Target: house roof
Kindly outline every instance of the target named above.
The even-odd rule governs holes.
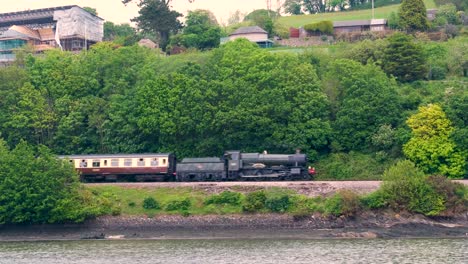
[[[38,9],[21,11],[15,12],[4,13],[0,13],[0,21],[1,23],[12,22],[20,20],[32,20],[48,18],[52,18],[54,14],[55,11],[62,10],[67,10],[76,7],[83,9],[77,5],[66,5],[68,6],[63,6],[47,8]],[[94,16],[102,20],[104,20],[98,16],[91,14]]]
[[[241,27],[239,28],[235,31],[228,36],[236,35],[249,34],[257,33],[268,34],[268,32],[267,32],[263,29],[258,26],[252,26],[248,27]]]
[[[40,37],[42,41],[55,40],[55,34],[53,29],[51,28],[42,28],[44,29],[39,29],[37,30]]]
[[[387,21],[384,19],[373,19],[369,20],[357,20],[341,21],[337,21],[333,22],[333,27],[342,27],[361,26],[380,25],[385,25]]]
[[[14,32],[16,32],[26,36],[29,38],[37,39],[41,39],[41,37],[37,31],[26,27],[20,26],[13,26],[8,29],[8,31],[3,35],[10,36],[14,35]],[[8,34],[9,33],[11,34]]]

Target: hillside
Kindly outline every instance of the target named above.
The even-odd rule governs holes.
[[[299,27],[309,23],[317,22],[325,20],[333,21],[356,20],[371,19],[372,15],[372,12],[369,8],[368,10],[360,10],[352,11],[336,12],[319,14],[305,15],[286,16],[279,18],[279,22],[288,26],[295,27]],[[399,5],[391,5],[389,6],[375,8],[375,18],[388,18],[391,12],[397,12]],[[434,0],[424,0],[427,9],[435,8]]]

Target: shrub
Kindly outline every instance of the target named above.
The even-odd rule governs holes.
[[[159,203],[152,197],[148,197],[143,200],[143,208],[148,210],[151,209],[160,209],[161,207]]]
[[[468,188],[463,185],[463,184],[450,181],[446,177],[438,175],[434,175],[427,178],[427,182],[434,188],[435,192],[443,198],[445,209],[440,215],[451,216],[460,213],[466,212],[468,207]]]
[[[274,212],[284,212],[288,210],[288,208],[293,204],[290,200],[289,195],[285,194],[281,194],[283,195],[277,195],[270,197],[268,197],[265,201],[265,207],[271,211]]]
[[[399,210],[407,210],[412,212],[421,213],[425,215],[432,216],[437,215],[445,209],[443,197],[435,191],[433,187],[426,181],[426,177],[423,172],[419,169],[410,161],[404,160],[389,168],[383,175],[383,182],[381,190],[385,196],[387,201],[392,208]]]
[[[320,21],[320,22],[308,24],[304,26],[304,29],[307,31],[316,33],[329,34],[333,34],[333,22],[329,21]]]
[[[257,191],[249,193],[246,197],[243,203],[243,210],[247,212],[253,212],[258,211],[264,208],[265,208],[266,196],[265,192],[262,189],[261,191]]]
[[[189,198],[185,198],[187,199],[179,200],[175,200],[168,202],[165,208],[168,211],[175,211],[177,210],[181,211],[185,211],[189,209],[191,205],[191,202]]]
[[[376,191],[371,193],[361,198],[361,203],[365,208],[372,209],[378,209],[387,206],[387,202],[385,196],[383,192],[379,190]]]
[[[347,190],[340,190],[333,196],[329,198],[325,201],[325,209],[324,207],[325,214],[328,214],[336,216],[344,215],[345,216],[353,216],[359,211],[360,207],[360,202],[359,198],[357,194],[351,191]]]
[[[228,191],[223,191],[223,192],[217,195],[212,195],[209,197],[205,199],[204,203],[205,205],[216,204],[223,204],[238,205],[240,204],[241,194],[239,193]]]
[[[131,207],[135,207],[136,205],[136,203],[132,201],[130,201],[129,203],[128,201],[128,206]]]

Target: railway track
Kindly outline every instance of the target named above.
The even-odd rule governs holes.
[[[369,193],[378,189],[382,181],[284,181],[274,182],[270,181],[264,182],[243,182],[237,181],[235,182],[149,182],[127,183],[122,182],[114,183],[86,183],[85,185],[89,187],[100,186],[118,186],[126,188],[135,188],[139,189],[146,188],[150,189],[161,188],[191,188],[205,191],[209,193],[217,193],[225,190],[244,191],[250,191],[260,189],[274,188],[275,187],[291,189],[296,191],[299,193],[310,196],[325,195],[330,194],[342,189],[351,190],[362,194]],[[456,181],[468,186],[468,180],[458,180]]]

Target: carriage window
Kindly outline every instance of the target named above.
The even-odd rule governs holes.
[[[151,166],[158,166],[158,162],[157,158],[153,158],[155,159],[151,160]]]
[[[115,167],[119,166],[119,159],[111,159],[111,166]]]
[[[138,161],[138,166],[145,166],[145,162],[143,158],[140,158]]]
[[[107,160],[104,160],[104,166],[107,166],[108,164]]]
[[[100,160],[93,160],[92,165],[92,167],[100,167]]]
[[[164,159],[162,161],[164,166],[165,164],[166,166],[166,159]]]
[[[80,167],[87,167],[87,161],[83,159],[80,163]]]
[[[124,166],[132,166],[132,159],[124,159]]]

